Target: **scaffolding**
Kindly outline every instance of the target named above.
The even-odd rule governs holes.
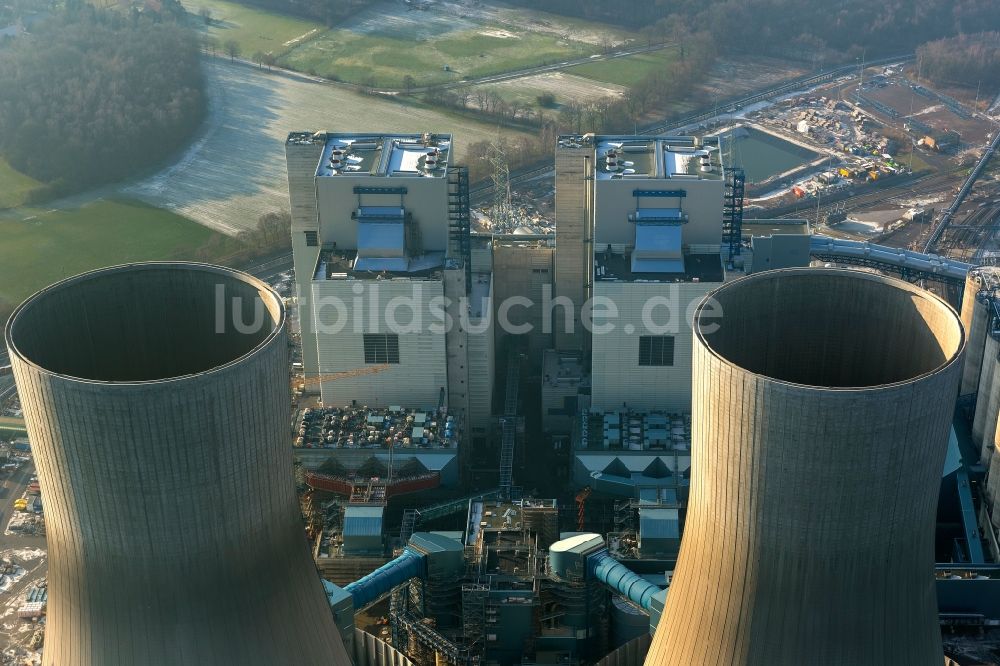
[[[466,648],[471,656],[480,659],[484,652],[486,632],[486,614],[489,597],[490,588],[488,584],[476,582],[462,585],[462,618],[463,632]]]
[[[728,256],[727,263],[731,264],[736,256],[741,254],[743,212],[745,189],[745,171],[741,168],[733,167],[726,170],[726,177],[723,216],[723,243],[728,249]]]
[[[461,260],[464,264],[465,271],[467,296],[471,296],[472,278],[471,249],[471,223],[469,181],[469,174],[466,166],[449,166],[448,171],[448,195],[450,255],[452,259]]]
[[[517,414],[520,371],[520,354],[512,348],[508,356],[504,413],[500,420],[501,433],[500,479],[499,492],[501,499],[510,500],[512,491],[512,478],[514,453],[517,436]]]

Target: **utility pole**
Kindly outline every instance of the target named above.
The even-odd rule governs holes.
[[[486,156],[492,167],[493,199],[490,215],[492,226],[494,233],[509,233],[513,231],[514,215],[512,207],[509,171],[509,166],[504,148],[498,140],[491,143]]]
[[[816,219],[816,228],[819,228],[820,224],[820,204],[822,192],[822,188],[818,186],[817,191],[817,196]]]

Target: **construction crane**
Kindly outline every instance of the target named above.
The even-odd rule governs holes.
[[[303,378],[301,383],[308,386],[328,382],[375,374],[389,369],[391,365],[385,364],[379,364],[351,370],[339,372],[320,374]]]
[[[591,486],[586,486],[577,493],[575,500],[577,507],[577,531],[581,532],[584,531],[585,513],[585,508],[586,502],[592,491]]]

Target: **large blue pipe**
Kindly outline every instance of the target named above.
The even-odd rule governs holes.
[[[380,567],[371,573],[356,581],[347,585],[344,590],[352,596],[355,610],[360,610],[397,586],[414,577],[426,577],[426,563],[425,556],[407,548],[401,555]]]
[[[587,563],[593,577],[617,591],[645,610],[649,610],[653,596],[659,592],[660,588],[656,585],[647,581],[611,557],[607,550],[603,549],[589,557]]]

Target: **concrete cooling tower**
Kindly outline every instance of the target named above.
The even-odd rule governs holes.
[[[723,285],[699,306],[695,316],[691,498],[679,558],[646,665],[651,666],[783,665],[840,666],[940,666],[943,661],[934,586],[933,545],[936,502],[965,346],[964,331],[955,312],[935,296],[905,282],[858,271],[805,268],[760,273]]]
[[[45,502],[49,565],[49,601],[43,663],[48,666],[303,665],[344,666],[349,662],[307,548],[297,507],[289,447],[289,393],[285,315],[281,300],[265,283],[235,271],[201,264],[152,263],[113,267],[70,278],[34,295],[16,309],[6,328],[6,338]]]

